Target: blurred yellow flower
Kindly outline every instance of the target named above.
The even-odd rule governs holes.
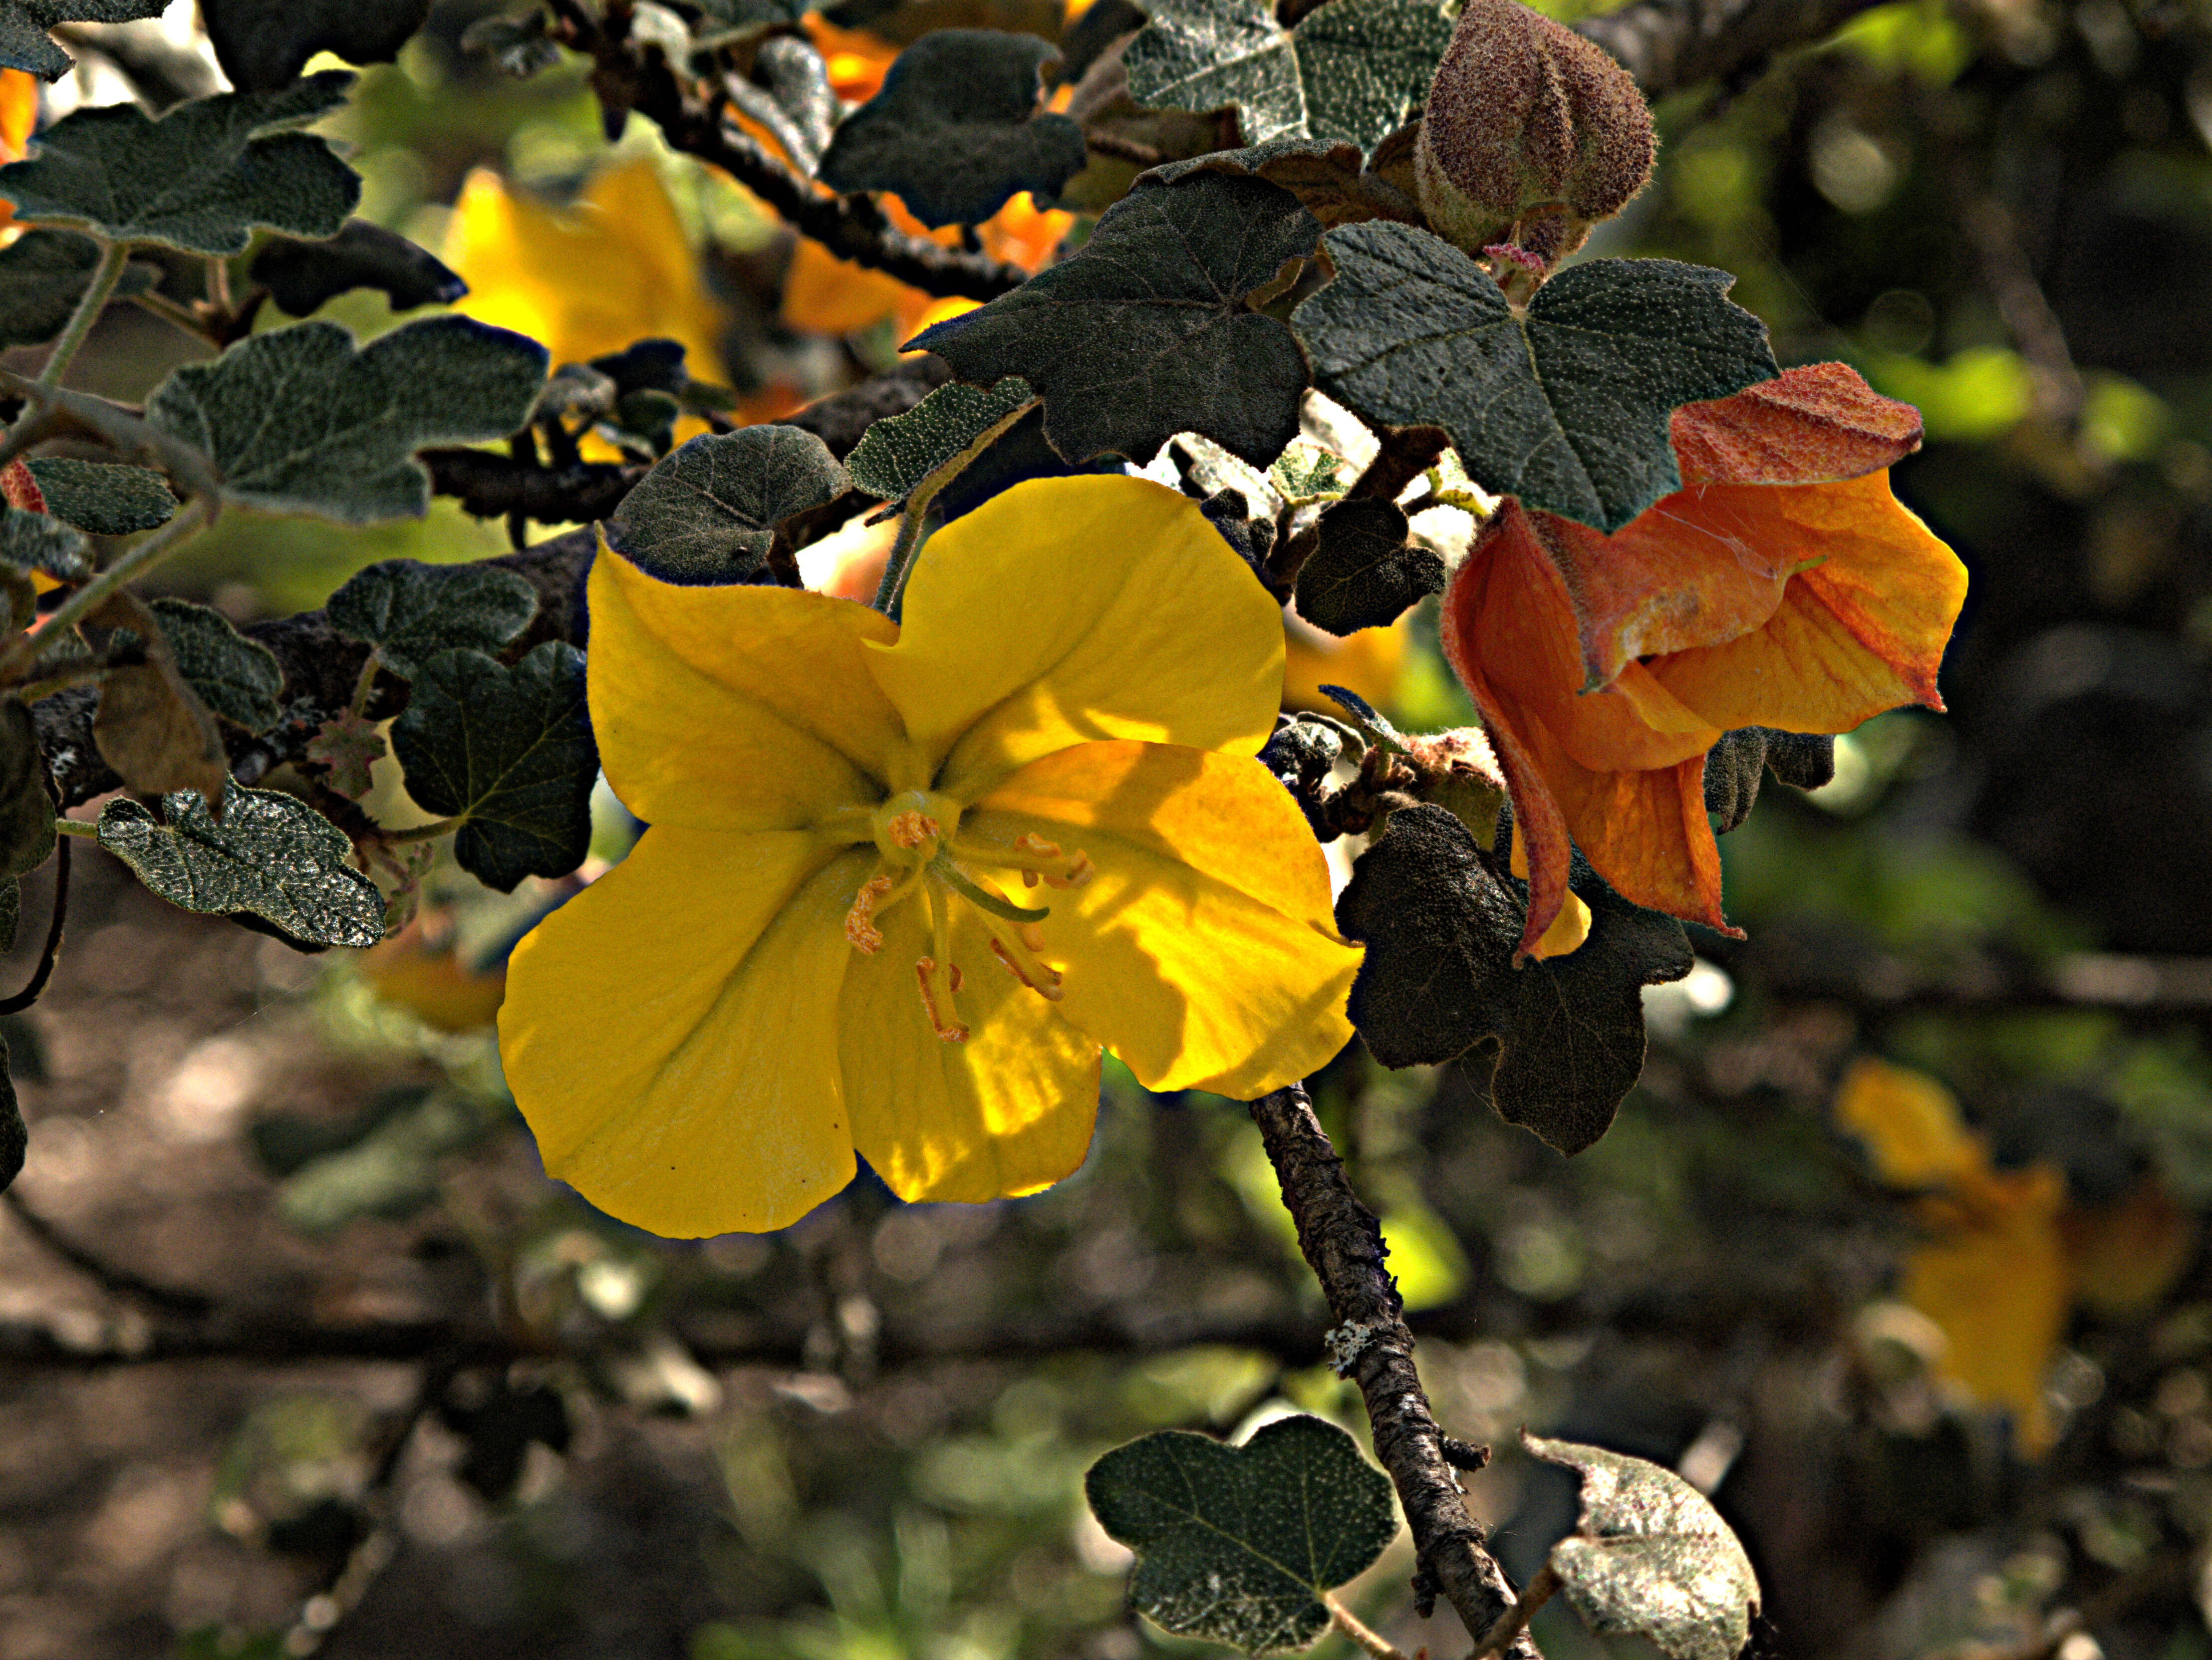
[[[902,1199],[979,1201],[1036,1191],[1073,1171],[1089,1146],[1104,1043],[1149,1086],[1252,1097],[1312,1072],[1350,1039],[1344,1006],[1360,952],[1334,933],[1326,863],[1291,799],[1253,757],[1273,726],[1282,671],[1278,611],[1192,502],[1149,481],[1094,476],[1019,484],[934,536],[908,584],[902,624],[865,606],[805,590],[665,585],[603,548],[591,574],[590,709],[609,783],[650,827],[625,860],[541,923],[514,954],[500,1030],[506,1073],[550,1171],[623,1220],[672,1237],[781,1228],[845,1187],[860,1152]]]
[[[884,274],[837,258],[810,238],[799,240],[787,279],[781,314],[787,325],[812,332],[836,334],[856,332],[890,317],[897,341],[903,342],[928,326],[975,308],[975,301],[933,297]],[[1073,215],[1058,210],[1038,210],[1027,193],[1017,195],[976,231],[985,252],[1034,273],[1048,261],[1073,222]],[[932,232],[910,214],[894,194],[880,198],[890,219],[902,230],[951,247],[959,241],[957,227]]]
[[[1374,704],[1386,708],[1394,702],[1407,653],[1407,622],[1404,617],[1387,628],[1366,629],[1341,638],[1325,634],[1286,607],[1284,612],[1286,657],[1283,702],[1285,708],[1341,715],[1341,708],[1319,689],[1324,684],[1345,687]]]

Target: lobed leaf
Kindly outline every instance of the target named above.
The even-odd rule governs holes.
[[[90,239],[64,229],[32,228],[0,250],[0,347],[42,344],[59,336],[82,295],[100,259],[99,246]],[[126,265],[112,297],[125,300],[152,289],[159,275],[155,266],[134,260]]]
[[[1365,169],[1358,146],[1343,141],[1279,138],[1245,149],[1218,151],[1162,165],[1140,176],[1139,185],[1172,182],[1196,170],[1258,176],[1292,192],[1325,228],[1380,217],[1411,223],[1423,222],[1420,210],[1413,198],[1390,182]]]
[[[421,27],[429,10],[429,0],[201,0],[200,13],[219,62],[233,86],[243,91],[273,91],[289,85],[316,53],[327,50],[349,64],[387,63]]]
[[[0,197],[13,202],[17,220],[77,228],[111,241],[158,244],[214,256],[243,252],[255,227],[321,238],[336,234],[360,199],[361,179],[320,137],[295,131],[344,104],[356,76],[333,70],[269,92],[238,92],[186,102],[154,119],[133,103],[80,108],[36,135],[34,155],[0,168]]]
[[[385,293],[394,312],[431,304],[451,304],[467,293],[467,284],[432,254],[406,238],[364,219],[352,218],[328,240],[307,240],[288,237],[271,237],[256,254],[248,271],[252,282],[267,285],[276,306],[294,317],[307,317],[337,295],[359,289]]]
[[[852,487],[889,503],[902,503],[929,476],[957,459],[994,426],[1036,398],[1027,380],[1013,375],[987,389],[951,383],[939,387],[905,414],[879,420],[871,425],[845,461]]]
[[[282,714],[283,671],[272,652],[243,635],[222,614],[212,608],[173,597],[154,599],[148,607],[159,624],[177,671],[210,712],[258,734],[274,726]]]
[[[1676,1474],[1648,1462],[1591,1446],[1535,1438],[1522,1432],[1522,1444],[1533,1456],[1574,1469],[1582,1477],[1581,1512],[1576,1533],[1555,1546],[1549,1562],[1586,1625],[1599,1636],[1643,1635],[1675,1660],[1734,1660],[1750,1640],[1749,1618],[1761,1600],[1755,1574],[1739,1540],[1704,1496]]]
[[[1443,558],[1431,549],[1410,538],[1407,517],[1395,503],[1366,498],[1334,502],[1323,509],[1316,526],[1319,543],[1299,569],[1295,589],[1298,615],[1326,632],[1343,637],[1363,629],[1387,626],[1425,596],[1442,592],[1447,575]]]
[[[165,9],[168,0],[0,0],[0,66],[23,70],[52,82],[70,70],[74,60],[52,42],[46,32],[58,24],[68,22],[123,22],[157,17]]]
[[[502,438],[524,425],[545,376],[546,350],[526,337],[449,314],[413,321],[358,348],[349,330],[318,320],[247,337],[211,363],[187,364],[173,372],[149,401],[146,417],[157,429],[207,454],[221,480],[224,500],[270,512],[307,514],[356,524],[425,513],[430,479],[413,453],[426,445]]]
[[[1323,1595],[1370,1566],[1398,1531],[1389,1481],[1364,1460],[1349,1434],[1318,1418],[1301,1415],[1267,1424],[1238,1447],[1185,1431],[1158,1432],[1105,1454],[1085,1477],[1085,1497],[1105,1532],[1139,1554],[1129,1595],[1139,1610],[1172,1633],[1228,1643],[1256,1655],[1309,1647],[1330,1624]]]
[[[646,571],[665,581],[690,585],[725,585],[756,581],[764,575],[776,525],[834,499],[850,487],[848,476],[819,437],[796,427],[762,425],[691,439],[657,464],[624,498],[605,529],[609,544]]]
[[[1723,397],[1779,374],[1760,321],[1724,297],[1735,278],[1722,271],[1660,259],[1599,259],[1565,270],[1543,285],[1519,316],[1486,272],[1459,250],[1425,229],[1376,221],[1339,228],[1325,238],[1336,278],[1296,309],[1291,323],[1312,357],[1318,386],[1373,424],[1440,426],[1449,432],[1470,477],[1485,489],[1610,532],[1681,484],[1668,434],[1671,412],[1684,403]]]
[[[76,529],[92,535],[120,536],[159,526],[173,515],[179,503],[161,474],[147,468],[42,456],[27,462],[51,515]]]
[[[1111,451],[1143,463],[1178,432],[1198,432],[1259,468],[1267,466],[1297,435],[1299,399],[1310,379],[1304,356],[1288,327],[1247,306],[1247,297],[1274,283],[1285,264],[1314,252],[1321,227],[1290,193],[1258,178],[1199,172],[1172,184],[1137,191],[1106,211],[1082,250],[988,305],[931,328],[909,344],[943,356],[962,380],[982,386],[1019,374],[1045,399],[1044,434],[1058,454],[1079,463]]]
[[[107,802],[97,824],[100,844],[127,863],[152,891],[179,908],[206,915],[246,914],[264,920],[293,939],[313,946],[368,947],[382,938],[385,900],[373,882],[349,866],[351,845],[343,832],[303,802],[283,794],[244,788],[234,783],[227,787],[220,824],[196,791],[166,796],[161,818],[135,800],[122,796]]]
[[[483,562],[437,566],[395,558],[368,566],[343,585],[327,601],[325,615],[336,632],[375,648],[383,664],[403,678],[417,679],[429,659],[454,648],[494,652],[516,637],[530,624],[538,609],[537,592],[526,580],[512,571]]]
[[[404,769],[409,794],[428,812],[465,820],[455,838],[455,854],[462,866],[499,891],[511,891],[525,875],[562,876],[575,869],[589,851],[590,801],[599,761],[586,711],[584,655],[564,642],[546,642],[509,668],[474,650],[447,651],[429,660],[414,684],[409,706],[390,729],[392,750]]]
[[[927,227],[981,223],[1022,190],[1048,202],[1089,161],[1084,134],[1074,120],[1038,110],[1039,68],[1058,55],[1054,46],[1032,36],[986,29],[948,28],[927,33],[898,56],[877,94],[838,125],[817,169],[819,179],[838,192],[890,191]]]
[[[38,514],[9,506],[0,508],[0,562],[21,572],[39,571],[64,581],[82,581],[92,573],[84,536],[56,514]]]

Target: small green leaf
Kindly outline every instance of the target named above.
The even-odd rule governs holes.
[[[1088,159],[1082,130],[1065,115],[1038,112],[1039,67],[1058,53],[1036,37],[992,30],[951,28],[928,33],[898,56],[877,94],[838,126],[817,171],[821,181],[841,192],[894,191],[915,216],[929,227],[981,223],[1022,190],[1049,201]]]
[[[155,391],[146,412],[153,425],[210,457],[227,501],[270,512],[308,514],[353,524],[425,514],[429,496],[429,475],[413,456],[423,446],[504,437],[523,426],[545,378],[546,350],[524,337],[454,314],[413,321],[357,348],[351,331],[332,322],[313,321],[248,337],[213,362],[180,367]]]
[[[356,77],[348,71],[325,71],[270,93],[230,93],[179,105],[157,121],[132,103],[81,108],[36,135],[32,158],[0,168],[0,197],[13,201],[19,222],[56,223],[88,231],[111,241],[157,243],[204,254],[226,255],[244,251],[256,226],[314,238],[335,234],[360,199],[361,180],[321,137],[295,131],[343,105]]]
[[[1340,496],[1349,486],[1353,471],[1343,459],[1326,450],[1295,444],[1282,453],[1269,470],[1270,481],[1289,505],[1300,506],[1319,500]]]
[[[21,702],[11,698],[0,702],[0,875],[16,877],[43,864],[56,846],[55,810],[31,712]]]
[[[33,458],[27,463],[52,517],[90,535],[119,536],[156,527],[173,516],[179,503],[161,475],[149,469],[62,458]]]
[[[653,467],[623,501],[606,529],[610,544],[641,569],[665,581],[691,585],[726,585],[756,581],[765,572],[776,525],[836,498],[851,486],[846,472],[818,436],[794,427],[769,424],[692,438]]]
[[[1771,769],[1778,779],[1802,790],[1815,790],[1834,780],[1834,737],[1824,734],[1802,734],[1756,727],[1728,731],[1707,754],[1703,782],[1705,809],[1717,817],[1716,830],[1723,834],[1739,828],[1749,815],[1758,798],[1763,774]]]
[[[1694,961],[1680,923],[1621,900],[1576,855],[1570,887],[1592,910],[1590,934],[1575,952],[1513,967],[1526,916],[1526,885],[1493,872],[1466,825],[1445,806],[1425,803],[1391,812],[1382,834],[1358,859],[1335,908],[1339,930],[1368,946],[1350,996],[1349,1014],[1373,1055],[1387,1067],[1437,1064],[1460,1055],[1480,1087],[1487,1071],[1489,1096],[1502,1117],[1529,1129],[1565,1154],[1578,1152],[1601,1137],[1641,1071],[1645,1050],[1641,988],[1686,976]]]
[[[586,709],[584,655],[563,642],[546,642],[509,668],[476,651],[449,651],[432,659],[415,682],[409,706],[390,729],[392,751],[405,772],[408,792],[428,812],[465,820],[456,836],[455,855],[462,866],[499,891],[511,891],[525,875],[562,876],[575,869],[589,851],[590,800],[599,763]]]
[[[384,665],[405,679],[417,678],[429,658],[458,648],[494,653],[527,628],[538,609],[537,592],[526,580],[512,571],[483,562],[437,566],[395,558],[364,568],[331,595],[325,612],[332,628],[341,635],[375,647]]]
[[[1036,398],[1027,381],[1014,375],[986,390],[952,382],[938,388],[905,414],[880,420],[871,425],[845,463],[854,488],[890,504],[902,502],[929,475],[955,459],[985,432]]]
[[[0,250],[0,347],[42,344],[61,334],[100,260],[100,246],[90,238],[60,229],[33,228]],[[135,260],[126,265],[112,296],[120,301],[149,291],[160,275],[152,265]]]
[[[1230,1644],[1256,1656],[1308,1647],[1328,1627],[1330,1617],[1322,1596],[1370,1566],[1398,1531],[1389,1481],[1364,1460],[1349,1434],[1320,1419],[1303,1415],[1267,1423],[1239,1448],[1188,1432],[1158,1432],[1105,1454],[1085,1477],[1086,1499],[1105,1532],[1139,1554],[1129,1595],[1135,1608],[1170,1633]]]
[[[100,844],[129,865],[151,891],[181,909],[207,915],[248,914],[311,946],[365,948],[382,938],[385,901],[374,883],[349,866],[351,845],[343,832],[302,801],[280,793],[244,789],[234,783],[226,791],[222,820],[216,824],[198,792],[165,796],[160,819],[138,802],[124,796],[108,801],[97,824]]]
[[[1455,17],[1443,0],[1334,0],[1308,14],[1292,31],[1282,30],[1267,0],[1154,0],[1145,8],[1151,21],[1124,53],[1131,96],[1140,106],[1202,112],[1234,105],[1244,141],[1254,146],[1279,138],[1340,141],[1369,149],[1399,127],[1422,103],[1450,38]]]
[[[467,283],[430,253],[406,238],[364,219],[349,219],[334,237],[323,240],[271,237],[255,255],[250,267],[251,280],[268,286],[276,305],[295,317],[307,317],[336,295],[359,289],[385,293],[394,312],[431,304],[450,304],[467,293]]]
[[[289,85],[313,56],[326,50],[349,64],[388,63],[425,21],[430,0],[201,0],[200,13],[219,62],[233,86],[243,91],[273,91]]]
[[[1424,229],[1379,221],[1337,228],[1325,238],[1336,279],[1297,308],[1291,323],[1312,357],[1318,386],[1373,424],[1445,428],[1472,478],[1487,490],[1611,532],[1681,484],[1668,436],[1670,412],[1683,403],[1720,398],[1778,374],[1763,323],[1724,297],[1734,279],[1728,273],[1662,259],[1598,259],[1565,270],[1545,284],[1519,318],[1486,272],[1456,248]]]
[[[284,677],[276,658],[266,648],[242,635],[219,611],[179,598],[155,598],[149,606],[160,624],[178,670],[210,713],[258,733],[273,726],[283,714],[279,698]]]
[[[58,24],[68,22],[125,22],[156,17],[166,9],[167,0],[0,0],[0,66],[24,70],[52,82],[70,70],[74,60],[52,43],[45,32]]]
[[[1581,1477],[1581,1514],[1576,1532],[1554,1547],[1549,1562],[1587,1626],[1598,1636],[1644,1635],[1674,1660],[1734,1660],[1750,1640],[1749,1618],[1761,1601],[1755,1573],[1741,1542],[1705,1497],[1674,1473],[1643,1460],[1587,1445],[1538,1438],[1522,1432],[1522,1444],[1532,1456],[1576,1470]]]
[[[1246,297],[1274,283],[1285,264],[1314,252],[1321,228],[1290,193],[1256,178],[1200,172],[1174,184],[1137,191],[1105,212],[1082,251],[982,307],[933,327],[909,344],[942,356],[963,381],[989,386],[1012,374],[1024,377],[1045,400],[1044,433],[1059,454],[1078,464],[1109,451],[1146,463],[1177,432],[1198,432],[1255,466],[1267,467],[1297,433],[1298,402],[1310,378],[1303,353],[1286,326],[1247,307]]]
[[[37,514],[10,507],[0,507],[0,562],[24,572],[39,571],[64,581],[82,581],[92,573],[84,536],[54,514]]]
[[[369,794],[374,786],[373,763],[388,752],[386,743],[374,723],[348,708],[322,724],[306,748],[307,759],[326,768],[326,787],[350,800],[359,800]]]
[[[1410,539],[1407,516],[1395,504],[1370,498],[1334,502],[1322,512],[1317,524],[1318,544],[1298,570],[1295,599],[1299,615],[1327,633],[1344,636],[1364,629],[1387,626],[1425,596],[1443,591],[1446,575],[1443,561],[1433,550]]]

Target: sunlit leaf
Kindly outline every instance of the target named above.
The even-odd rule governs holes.
[[[957,458],[986,432],[1036,396],[1027,382],[1019,377],[1011,377],[988,390],[955,383],[939,387],[907,413],[872,423],[845,462],[853,487],[890,504],[902,502],[932,473]]]

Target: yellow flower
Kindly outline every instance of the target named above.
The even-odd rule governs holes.
[[[589,704],[610,785],[649,828],[628,859],[544,921],[514,954],[500,1029],[507,1076],[550,1171],[617,1217],[673,1237],[784,1226],[846,1185],[859,1152],[902,1198],[978,1201],[1038,1190],[1075,1169],[1090,1141],[1104,1043],[1149,1086],[1251,1097],[1313,1071],[1350,1038],[1344,1007],[1359,953],[1334,933],[1325,863],[1291,799],[1252,757],[1272,729],[1284,665],[1278,610],[1188,500],[1128,477],[1083,477],[1022,483],[936,535],[910,581],[902,625],[849,599],[767,587],[672,587],[603,550],[590,578]]]

